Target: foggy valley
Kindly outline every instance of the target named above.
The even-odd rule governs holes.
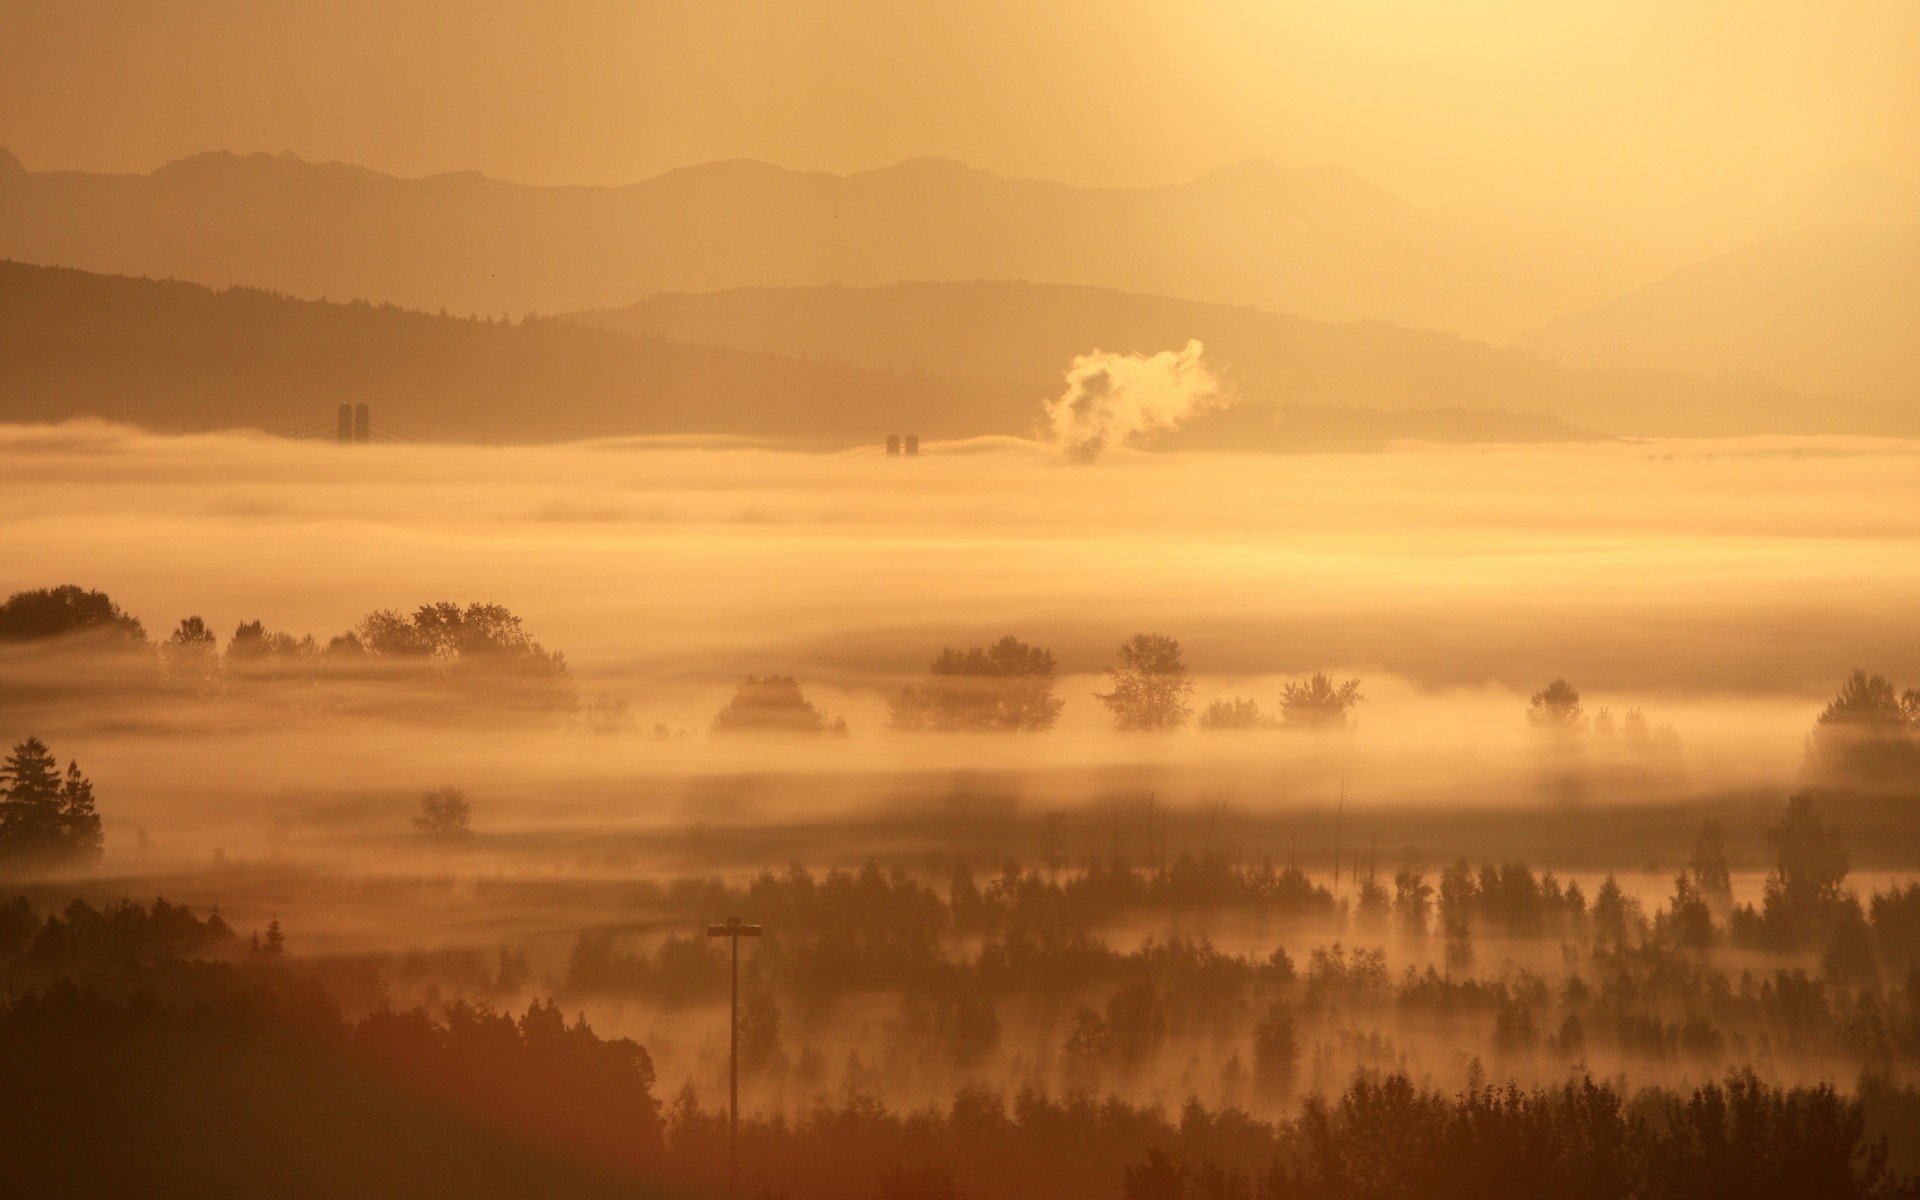
[[[290,4],[241,14],[178,0],[126,10],[11,4],[0,50],[0,805],[0,1191],[24,1196],[734,1196],[876,1200],[1410,1200],[1415,1197],[1909,1197],[1920,1195],[1920,558],[1920,24],[1869,0],[1831,9],[1512,5],[879,6],[868,0],[761,9]]]

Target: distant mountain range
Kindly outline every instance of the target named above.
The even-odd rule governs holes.
[[[324,436],[338,403],[369,403],[383,422],[434,440],[524,442],[647,434],[730,434],[822,447],[876,443],[890,432],[916,432],[929,439],[1034,434],[1043,397],[1058,390],[1059,362],[1050,380],[966,378],[915,369],[895,371],[608,331],[548,318],[514,323],[427,315],[384,306],[299,300],[245,288],[218,292],[195,285],[0,262],[0,421],[49,421],[90,414],[167,432],[251,427],[275,433],[317,424]],[[1489,410],[1380,410],[1251,402],[1200,421],[1159,444],[1169,447],[1256,450],[1373,449],[1400,437],[1445,441],[1564,440],[1592,436],[1550,417]]]
[[[655,296],[631,306],[563,318],[635,334],[845,363],[873,370],[982,375],[1005,381],[1006,390],[1037,396],[1058,392],[1061,369],[1072,356],[1093,348],[1143,354],[1198,340],[1234,392],[1257,407],[1327,407],[1378,410],[1498,410],[1545,415],[1581,427],[1619,435],[1704,435],[1769,432],[1920,433],[1920,406],[1903,410],[1812,401],[1775,385],[1654,370],[1570,369],[1530,353],[1377,322],[1324,323],[1234,306],[1205,304],[1091,288],[1011,282],[905,283],[881,288],[754,289]]]
[[[383,421],[434,440],[532,442],[629,434],[734,434],[829,446],[872,441],[897,428],[916,427],[935,437],[977,433],[983,411],[1012,411],[1013,398],[987,396],[977,382],[916,377],[620,334],[538,319],[518,324],[420,314],[382,305],[305,301],[244,288],[218,292],[195,285],[0,262],[0,421],[51,421],[89,414],[167,432],[251,427],[275,433],[331,418],[338,403],[369,403]]]
[[[1792,431],[1811,427],[1887,433],[1775,389],[1666,374],[1570,370],[1509,350],[1379,324],[1329,325],[1240,309],[1077,288],[1003,283],[754,291],[660,298],[624,311],[512,322],[429,315],[361,302],[345,304],[0,262],[0,421],[46,421],[90,414],[172,432],[247,427],[276,432],[327,421],[339,402],[369,402],[384,421],[436,440],[523,442],[644,434],[729,434],[825,447],[878,442],[889,431],[935,438],[1033,434],[1071,356],[1085,349],[1156,351],[1198,334],[1239,402],[1158,441],[1165,448],[1269,450],[1372,449],[1399,438],[1446,442],[1571,440],[1605,434]]]
[[[1845,410],[1863,401],[1920,410],[1920,223],[1901,226],[1855,225],[1806,229],[1683,268],[1648,285],[1522,335],[1514,344],[1571,364],[1633,367],[1768,379],[1813,396],[1833,398]]]
[[[789,170],[756,161],[709,162],[624,187],[528,187],[467,172],[407,180],[349,164],[313,164],[283,155],[198,154],[142,175],[26,171],[11,155],[0,163],[0,257],[101,271],[270,288],[306,297],[383,300],[422,309],[491,314],[607,307],[656,291],[704,291],[747,286],[882,285],[909,279],[1018,278],[1258,306],[1320,319],[1377,319],[1486,337],[1504,336],[1644,283],[1673,262],[1611,241],[1469,207],[1424,211],[1340,167],[1284,168],[1262,159],[1235,164],[1184,184],[1136,188],[1088,188],[994,175],[949,160],[919,159],[848,176]]]
[[[395,397],[470,386],[474,404],[439,409],[447,435],[533,439],[645,428],[692,428],[840,439],[912,422],[928,436],[982,430],[1024,434],[1071,356],[1092,348],[1157,351],[1197,338],[1254,406],[1402,413],[1502,412],[1613,434],[1914,431],[1920,186],[1848,167],[1782,199],[1703,198],[1696,207],[1613,229],[1504,205],[1418,208],[1340,168],[1286,169],[1254,159],[1176,186],[1118,189],[1008,178],[931,158],[844,177],[739,160],[692,167],[626,187],[534,188],[465,173],[414,179],[278,155],[199,154],[141,176],[31,171],[0,149],[0,255],[27,262],[459,313],[573,312],[568,329],[428,319],[396,310],[362,328],[334,308],[301,310],[283,296],[205,295],[99,283],[101,313],[76,304],[61,317],[90,338],[123,338],[125,388],[158,404],[163,378],[274,381],[306,399],[356,389]],[[133,349],[166,322],[162,294],[186,308],[206,362],[155,345],[145,384]],[[101,406],[118,402],[83,386],[87,365],[25,361]],[[238,395],[232,410],[153,407],[191,425],[249,415]],[[534,413],[511,411],[528,396],[567,387],[582,393]],[[305,335],[361,360],[297,359]],[[1688,250],[1753,233],[1768,240],[1710,257]],[[213,349],[252,321],[272,335]],[[36,318],[16,296],[4,298],[18,313],[5,338]],[[641,343],[595,336],[583,323],[643,336]],[[59,407],[4,380],[20,405]],[[1261,423],[1243,435],[1295,444]]]

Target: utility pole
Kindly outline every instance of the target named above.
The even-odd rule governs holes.
[[[729,1152],[728,1197],[738,1197],[738,1023],[739,942],[742,937],[760,937],[763,932],[762,926],[743,923],[739,917],[730,917],[723,923],[708,926],[708,937],[727,937],[731,944],[731,966],[728,1148]]]

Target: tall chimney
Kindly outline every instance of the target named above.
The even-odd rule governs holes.
[[[354,428],[353,407],[345,402],[338,405],[337,442],[341,444],[350,444],[353,440]]]
[[[886,441],[886,452],[888,456],[898,456],[901,451],[901,440],[899,435],[895,434],[888,434]]]
[[[361,444],[366,444],[370,442],[370,415],[369,406],[363,403],[355,406],[353,416],[354,432],[354,441]]]
[[[918,434],[907,434],[904,440],[904,451],[907,456],[918,456],[920,449]]]

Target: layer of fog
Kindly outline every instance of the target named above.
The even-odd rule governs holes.
[[[798,857],[799,828],[969,802],[1066,813],[1154,795],[1171,807],[1224,803],[1256,813],[1501,805],[1659,803],[1691,795],[1777,795],[1795,780],[1804,731],[1844,670],[1862,664],[1910,681],[1920,669],[1908,619],[1920,590],[1920,455],[1911,444],[1837,439],[1398,450],[1386,454],[1261,457],[1113,454],[1082,468],[1023,444],[932,446],[916,461],[672,440],[519,449],[344,447],[240,435],[167,439],[82,423],[0,430],[0,540],[7,548],[9,589],[73,582],[106,590],[159,637],[191,613],[224,635],[243,619],[325,639],[370,610],[442,599],[501,601],[570,661],[584,693],[628,702],[635,733],[409,727],[307,720],[233,704],[56,703],[11,714],[96,778],[109,829],[108,871],[133,874],[203,866],[211,855],[408,873],[408,807],[425,787],[467,788],[496,871],[586,869],[745,871]],[[1115,735],[1094,695],[1115,643],[1144,628],[1181,637],[1197,678],[1195,704],[1242,695],[1272,706],[1286,681],[1316,670],[1361,678],[1367,698],[1351,735]],[[943,646],[977,644],[1008,631],[1057,651],[1067,705],[1058,730],[1036,738],[905,737],[884,731],[886,700]],[[1681,754],[1649,771],[1596,746],[1575,766],[1543,759],[1521,716],[1529,691],[1562,674],[1582,688],[1589,710],[1639,707],[1680,734]],[[705,737],[709,718],[747,672],[796,674],[814,703],[852,725],[846,741],[756,743]],[[834,861],[930,849],[884,830],[843,840]],[[737,843],[717,857],[692,844],[703,827]],[[39,669],[18,649],[0,657],[8,673]],[[1247,853],[1287,851],[1274,826]],[[1628,853],[1586,866],[1642,866]],[[971,808],[953,823],[990,829]]]
[[[856,689],[917,672],[939,647],[1009,632],[1054,648],[1067,672],[1098,672],[1119,640],[1143,628],[1180,636],[1199,674],[1282,674],[1346,667],[1435,687],[1531,687],[1560,674],[1591,690],[1635,693],[1650,706],[1668,696],[1819,696],[1851,664],[1910,676],[1920,664],[1903,619],[1920,587],[1920,452],[1912,444],[1831,439],[1407,450],[1379,455],[1225,456],[1119,455],[1087,471],[1016,453],[951,454],[937,444],[918,460],[626,443],[523,449],[342,447],[247,437],[149,438],[108,426],[0,430],[0,521],[11,580],[24,587],[71,580],[107,590],[158,636],[190,612],[222,631],[253,617],[294,633],[342,630],[368,610],[450,597],[507,603],[547,645],[566,651],[582,679],[626,691],[645,716],[686,724],[710,692],[746,670],[795,672],[815,687]]]

